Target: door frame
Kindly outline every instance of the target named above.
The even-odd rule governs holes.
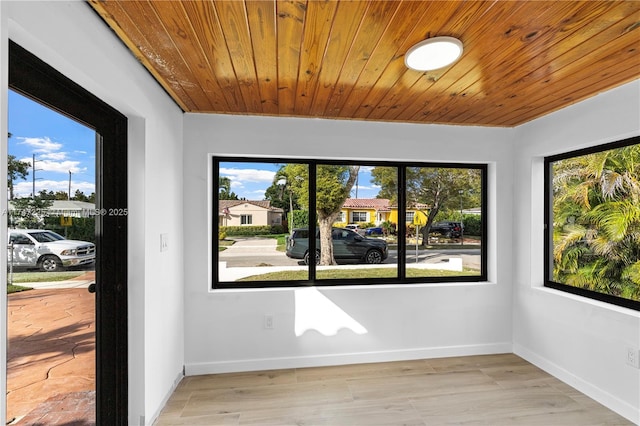
[[[62,114],[95,130],[98,136],[96,142],[96,208],[101,214],[96,215],[96,368],[96,423],[106,425],[126,425],[128,414],[127,277],[127,117],[99,99],[14,42],[9,39],[9,88],[37,101]]]

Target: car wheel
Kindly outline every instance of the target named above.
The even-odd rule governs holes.
[[[304,256],[304,261],[305,265],[309,265],[310,264],[309,259],[309,252],[306,252]],[[317,266],[320,262],[320,252],[318,251],[316,251],[316,264]]]
[[[56,256],[50,255],[46,255],[41,259],[40,264],[40,269],[45,272],[53,272],[58,271],[62,268],[62,264],[60,260]]]
[[[365,258],[365,262],[368,264],[380,264],[382,261],[382,255],[379,251],[375,250],[371,250],[366,253]]]

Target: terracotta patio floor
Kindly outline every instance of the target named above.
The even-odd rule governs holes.
[[[8,331],[7,376],[7,425],[73,425],[82,426],[95,424],[95,297],[83,288],[36,289],[8,295]]]

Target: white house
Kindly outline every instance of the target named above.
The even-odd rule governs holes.
[[[636,80],[517,127],[487,127],[334,120],[183,113],[87,4],[77,1],[26,2],[1,1],[0,6],[0,154],[7,156],[7,130],[8,40],[16,42],[125,115],[128,120],[128,319],[128,424],[152,424],[182,375],[506,352],[514,352],[633,421],[640,422],[640,371],[624,363],[628,347],[640,347],[640,313],[543,287],[543,158],[549,155],[640,135],[640,81]],[[394,140],[393,150],[380,150],[380,160],[462,162],[488,163],[488,281],[480,283],[449,283],[438,285],[332,287],[319,290],[365,325],[369,333],[357,335],[344,331],[330,337],[311,332],[298,336],[291,330],[296,314],[293,288],[211,291],[212,210],[211,155],[355,159],[366,153],[367,159],[377,156],[375,147],[386,147]],[[0,370],[6,363],[6,293],[0,291]],[[276,327],[266,333],[261,325],[266,312],[273,316]],[[161,235],[169,235],[169,245],[160,251],[158,242]],[[6,374],[0,374],[0,396],[5,398]],[[6,227],[0,227],[0,240],[6,240]],[[0,418],[5,418],[4,401],[0,401]],[[6,199],[0,205],[6,211]]]
[[[219,200],[219,224],[222,226],[239,226],[282,225],[283,209],[271,206],[268,200],[262,201],[240,200]]]

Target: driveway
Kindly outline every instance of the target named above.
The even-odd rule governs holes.
[[[275,238],[233,237],[235,243],[222,252],[219,252],[219,261],[226,262],[227,267],[245,267],[268,266],[297,266],[300,260],[291,259],[286,256],[285,252],[276,251],[277,243]]]
[[[87,291],[88,282],[94,278],[88,273],[80,279],[56,283],[39,283],[35,289],[8,295],[7,407],[7,425],[47,425],[60,424],[83,426],[95,425],[95,296]],[[52,288],[58,286],[66,288]]]

